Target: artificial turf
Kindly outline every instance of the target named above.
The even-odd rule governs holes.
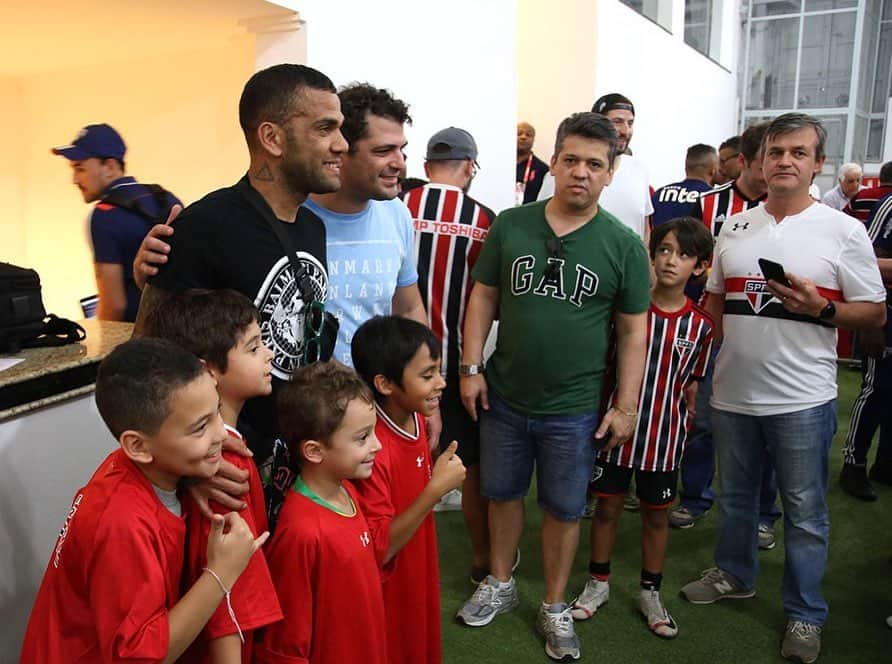
[[[591,620],[575,625],[581,642],[581,661],[640,664],[674,663],[755,664],[780,662],[779,645],[785,621],[780,597],[784,555],[782,519],[777,525],[778,547],[760,553],[761,568],[756,597],[746,600],[728,600],[709,606],[693,606],[677,596],[680,587],[711,566],[717,516],[714,509],[691,529],[671,532],[662,588],[665,604],[679,626],[679,636],[667,642],[651,634],[635,608],[640,562],[640,517],[628,511],[621,520],[612,565],[610,601]],[[832,447],[829,499],[831,515],[830,557],[824,580],[824,594],[831,607],[824,634],[821,662],[847,664],[892,662],[892,631],[883,621],[892,611],[892,488],[874,484],[880,499],[872,504],[858,501],[841,492],[837,481],[852,403],[861,383],[858,371],[840,367],[839,428]],[[548,662],[534,628],[535,617],[543,592],[540,534],[541,516],[533,489],[528,497],[526,526],[521,543],[522,561],[516,576],[521,605],[484,628],[470,628],[456,623],[454,613],[474,590],[468,579],[470,549],[460,512],[437,514],[441,570],[443,661],[447,664]],[[573,574],[568,587],[568,599],[583,586],[587,576],[589,522],[585,520]]]

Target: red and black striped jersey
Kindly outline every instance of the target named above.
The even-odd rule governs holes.
[[[624,444],[602,455],[602,459],[616,465],[651,471],[670,471],[679,466],[691,421],[684,393],[685,388],[691,381],[705,377],[713,339],[713,322],[707,313],[688,299],[684,307],[676,312],[664,312],[652,304],[647,315],[648,347],[644,377],[638,403],[638,420],[633,437]],[[616,393],[609,399],[612,405]]]
[[[694,207],[694,217],[698,216],[711,231],[714,238],[718,237],[724,222],[731,216],[752,208],[765,200],[765,195],[755,199],[748,198],[736,187],[736,183],[732,181],[700,195],[699,206]]]
[[[879,200],[892,192],[892,185],[877,185],[879,186],[863,189],[857,192],[843,211],[866,224],[871,213]],[[875,238],[876,233],[872,233],[868,227],[868,233],[872,239]]]
[[[462,328],[466,306],[471,290],[471,272],[495,215],[492,210],[480,204],[457,187],[433,183],[404,192],[403,197],[413,219],[415,230],[415,254],[419,280],[418,284],[428,315],[430,327],[443,344],[442,371],[447,376],[457,377],[462,347]]]

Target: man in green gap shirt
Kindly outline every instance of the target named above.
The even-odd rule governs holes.
[[[536,624],[545,641],[545,652],[553,659],[579,659],[579,646],[564,592],[578,544],[579,528],[597,448],[622,444],[632,434],[645,360],[646,312],[649,306],[649,259],[639,237],[597,204],[602,189],[611,183],[617,138],[611,123],[601,115],[585,112],[566,117],[558,129],[551,171],[555,180],[555,197],[504,211],[493,223],[473,272],[475,283],[467,308],[461,369],[461,397],[472,418],[480,417],[482,494],[490,500],[491,572],[457,615],[468,626],[482,626],[519,604],[511,568],[524,523],[523,499],[536,466],[539,505],[545,512],[542,531],[545,595]],[[611,324],[616,334],[617,405],[598,418]],[[496,349],[483,374],[482,346],[496,315],[500,321]]]

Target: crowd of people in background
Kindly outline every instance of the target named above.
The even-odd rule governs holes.
[[[97,203],[90,219],[101,317],[136,321],[135,337],[105,359],[95,386],[100,415],[120,444],[75,497],[34,604],[21,662],[114,661],[130,657],[152,661],[440,664],[440,606],[435,510],[461,509],[470,542],[469,577],[475,588],[455,614],[460,623],[478,629],[519,606],[518,570],[527,496],[534,472],[540,509],[544,592],[535,623],[547,656],[560,662],[580,659],[577,623],[592,619],[608,600],[618,522],[626,509],[641,512],[641,566],[635,604],[651,634],[670,640],[681,631],[661,593],[670,528],[691,529],[715,503],[720,514],[713,565],[680,590],[684,600],[703,605],[755,595],[759,551],[776,547],[775,522],[784,518],[783,657],[805,663],[817,661],[829,609],[821,590],[829,545],[829,455],[836,424],[836,329],[857,330],[864,358],[862,390],[855,404],[839,483],[853,497],[876,500],[870,481],[892,484],[892,426],[883,405],[892,388],[885,282],[892,280],[892,161],[881,168],[878,187],[861,188],[861,167],[843,164],[837,185],[818,202],[813,180],[824,168],[826,132],[819,119],[795,112],[753,126],[717,146],[695,143],[684,154],[685,179],[653,189],[647,166],[631,149],[637,111],[628,96],[606,93],[587,110],[567,109],[547,163],[534,154],[535,128],[518,122],[515,206],[497,213],[468,195],[481,158],[474,137],[465,128],[445,127],[426,142],[424,179],[406,178],[407,103],[366,82],[337,89],[323,73],[302,65],[277,65],[251,76],[238,104],[250,160],[244,178],[187,206],[160,186],[140,184],[124,173],[124,141],[109,125],[91,125],[55,153],[69,159],[85,201]],[[588,578],[574,595],[568,588],[584,519],[591,518]],[[878,427],[881,442],[869,474],[866,455]]]

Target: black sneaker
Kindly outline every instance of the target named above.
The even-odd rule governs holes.
[[[839,479],[841,488],[848,494],[860,500],[868,502],[872,502],[877,500],[877,496],[868,479],[865,466],[849,464],[844,464],[841,471]]]

